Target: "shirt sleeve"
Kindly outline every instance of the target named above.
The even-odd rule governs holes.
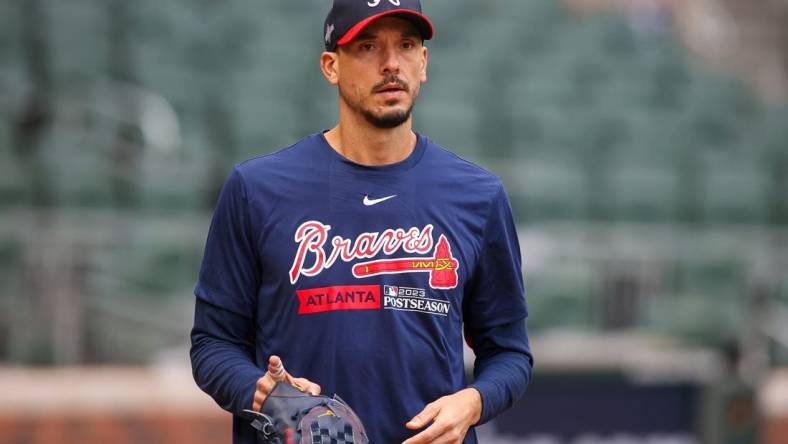
[[[229,176],[222,189],[214,213],[205,247],[203,259],[195,294],[198,298],[217,306],[249,318],[254,318],[259,280],[261,274],[259,257],[257,252],[256,241],[248,207],[247,191],[242,177],[236,168]]]
[[[257,379],[265,373],[255,365],[254,336],[254,325],[256,305],[256,296],[261,272],[255,242],[254,230],[250,220],[247,196],[243,178],[235,168],[223,186],[213,216],[198,281],[195,290],[196,299],[194,324],[191,334],[191,360],[194,379],[198,386],[209,395],[223,408],[237,415],[244,409],[251,408]]]
[[[482,399],[482,413],[478,425],[485,423],[512,406],[524,393],[531,378],[533,366],[533,359],[528,340],[525,320],[517,320],[510,323],[482,329],[466,329],[466,335],[471,339],[476,357],[474,364],[474,382],[468,386],[478,389]]]
[[[523,319],[528,315],[524,291],[519,243],[508,198],[502,186],[493,202],[485,225],[479,260],[465,288],[465,297],[463,301],[463,318],[465,323],[474,329],[506,324],[514,320]]]
[[[254,363],[253,327],[250,320],[233,312],[211,304],[203,300],[197,299],[195,307],[195,318],[191,336],[191,347],[190,352],[193,376],[197,385],[214,399],[220,407],[238,416],[244,409],[251,409],[257,380],[265,374]]]
[[[526,325],[527,307],[524,290],[519,243],[508,197],[501,186],[492,204],[485,228],[479,261],[466,287],[463,309],[466,337],[476,356],[474,364],[474,382],[470,386],[479,390],[483,404],[483,410],[479,424],[486,422],[510,407],[523,395],[531,376],[533,359],[529,344]]]

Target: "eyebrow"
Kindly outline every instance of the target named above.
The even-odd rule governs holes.
[[[357,35],[356,39],[359,40],[367,40],[374,39],[377,35],[377,33],[374,33],[366,31],[363,31]]]
[[[419,32],[412,30],[407,30],[409,31],[405,31],[402,33],[402,37],[413,38],[422,38],[422,36]]]
[[[370,40],[376,38],[378,33],[369,31],[363,31],[357,35],[356,39],[360,41],[363,40]],[[401,37],[406,38],[421,38],[421,34],[414,30],[406,30],[401,33]]]

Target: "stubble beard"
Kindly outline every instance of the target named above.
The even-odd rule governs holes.
[[[398,110],[385,113],[381,115],[376,114],[371,110],[363,107],[361,103],[355,101],[350,97],[346,93],[342,88],[339,88],[339,93],[343,101],[354,111],[360,114],[372,125],[380,129],[391,129],[396,128],[404,124],[410,119],[416,99],[415,95],[411,97],[411,102],[409,107],[405,110]],[[390,103],[392,106],[394,103]]]

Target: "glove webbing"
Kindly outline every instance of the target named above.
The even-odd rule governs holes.
[[[336,436],[331,436],[329,428],[321,428],[317,421],[313,421],[310,425],[312,433],[312,444],[355,444],[353,433],[353,429],[350,425],[346,425],[343,431],[337,431]]]

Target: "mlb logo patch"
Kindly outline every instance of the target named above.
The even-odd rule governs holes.
[[[384,296],[396,296],[398,295],[399,287],[395,286],[384,285]]]

